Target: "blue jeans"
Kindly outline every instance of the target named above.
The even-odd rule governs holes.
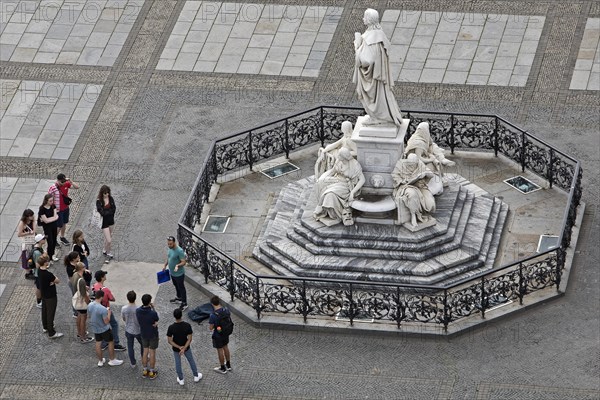
[[[182,276],[174,277],[176,276],[171,276],[171,278],[176,290],[176,297],[182,301],[182,305],[187,305],[187,295],[185,285],[184,283],[185,275],[180,275]]]
[[[119,335],[119,326],[114,316],[114,313],[111,312],[110,322],[109,323],[111,327],[114,339],[114,342],[115,346],[120,344]],[[102,343],[102,347],[106,346],[108,343],[104,341]]]
[[[190,348],[188,348],[184,353],[184,354],[188,361],[194,377],[198,375],[197,367]],[[174,354],[176,372],[179,379],[181,380],[184,378],[182,370],[181,359],[180,353],[176,351],[173,351],[173,356]]]
[[[135,365],[136,363],[135,353],[134,346],[134,339],[138,341],[140,345],[140,352],[141,360],[143,357],[143,350],[141,338],[141,334],[134,335],[126,331],[125,334],[127,341],[127,345],[128,353],[131,365]]]

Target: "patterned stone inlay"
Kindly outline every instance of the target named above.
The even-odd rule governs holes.
[[[169,70],[297,76],[317,77],[342,14],[342,8],[338,7],[258,4],[224,3],[193,1],[187,1],[174,27],[156,68],[160,70]]]
[[[0,80],[0,156],[64,159],[68,159],[85,125],[102,89],[102,85],[35,81]]]
[[[138,15],[145,0],[2,0],[0,10],[0,61],[27,62],[56,64],[112,66],[119,54]]]
[[[508,86],[525,86],[535,55],[546,17],[539,16],[457,13],[426,11],[388,10],[383,13],[381,25],[392,43],[389,54],[395,76],[398,81],[409,82]]]
[[[570,89],[581,90],[600,90],[600,18],[588,18],[586,24],[582,40],[576,61],[575,68],[570,85]]]

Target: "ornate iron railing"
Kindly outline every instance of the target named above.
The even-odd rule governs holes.
[[[290,313],[301,315],[305,321],[310,317],[325,316],[341,316],[351,323],[364,318],[395,323],[399,328],[402,323],[411,322],[442,324],[445,330],[450,323],[477,313],[484,317],[487,309],[518,300],[521,305],[526,295],[551,286],[558,290],[582,193],[581,185],[582,169],[578,161],[496,115],[410,111],[406,113],[410,121],[407,138],[413,133],[420,122],[428,121],[433,139],[439,144],[450,149],[486,151],[501,154],[520,165],[523,171],[530,171],[569,193],[558,246],[549,250],[465,279],[450,286],[435,286],[379,283],[326,279],[258,275],[208,242],[193,230],[199,220],[211,187],[219,175],[245,168],[252,168],[257,162],[284,155],[305,146],[337,139],[341,136],[341,123],[346,120],[353,122],[364,113],[361,108],[320,106],[213,142],[181,217],[178,232],[180,243],[187,253],[189,263],[201,271],[206,281],[213,281],[229,293],[232,301],[238,299],[254,309],[258,318],[267,313],[285,314]]]

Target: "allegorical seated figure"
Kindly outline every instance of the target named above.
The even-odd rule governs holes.
[[[320,221],[329,226],[334,225],[343,221],[345,225],[353,225],[353,220],[348,215],[349,206],[359,192],[365,181],[361,165],[353,158],[349,149],[343,146],[337,153],[336,160],[333,167],[321,175],[316,182],[315,187],[317,191],[317,206],[313,214],[316,220]]]
[[[352,123],[348,121],[344,121],[341,126],[341,130],[344,135],[337,141],[328,145],[324,148],[319,148],[317,160],[315,164],[315,179],[317,179],[326,171],[330,169],[334,166],[339,150],[344,147],[348,148],[350,151],[352,156],[355,158],[357,154],[357,149],[356,145],[351,138],[353,130]]]
[[[443,192],[443,166],[453,166],[456,164],[452,161],[447,159],[444,154],[444,150],[435,144],[431,138],[428,122],[421,122],[408,141],[404,151],[405,157],[411,154],[415,154],[436,176],[429,181],[428,185],[430,190],[434,196]]]
[[[435,200],[431,192],[428,187],[428,183],[434,175],[418,157],[417,155],[411,153],[404,159],[399,159],[392,173],[392,177],[394,182],[394,190],[393,195],[400,215],[400,210],[403,204],[409,210],[411,217],[411,225],[415,227],[421,222],[429,221],[430,213],[434,212],[436,208]]]
[[[373,9],[367,9],[364,13],[363,22],[367,27],[364,33],[356,32],[354,41],[355,55],[355,67],[353,81],[356,85],[356,91],[359,99],[368,115],[369,119],[363,122],[366,125],[393,124],[400,126],[402,122],[401,113],[392,91],[394,81],[390,65],[388,52],[391,47],[390,42],[386,36],[379,22],[379,13]]]

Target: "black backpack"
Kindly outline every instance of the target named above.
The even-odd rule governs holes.
[[[231,318],[230,311],[224,308],[218,312],[214,312],[217,317],[217,320],[215,328],[221,335],[228,336],[233,332],[234,324]],[[219,330],[218,328],[222,328]]]

